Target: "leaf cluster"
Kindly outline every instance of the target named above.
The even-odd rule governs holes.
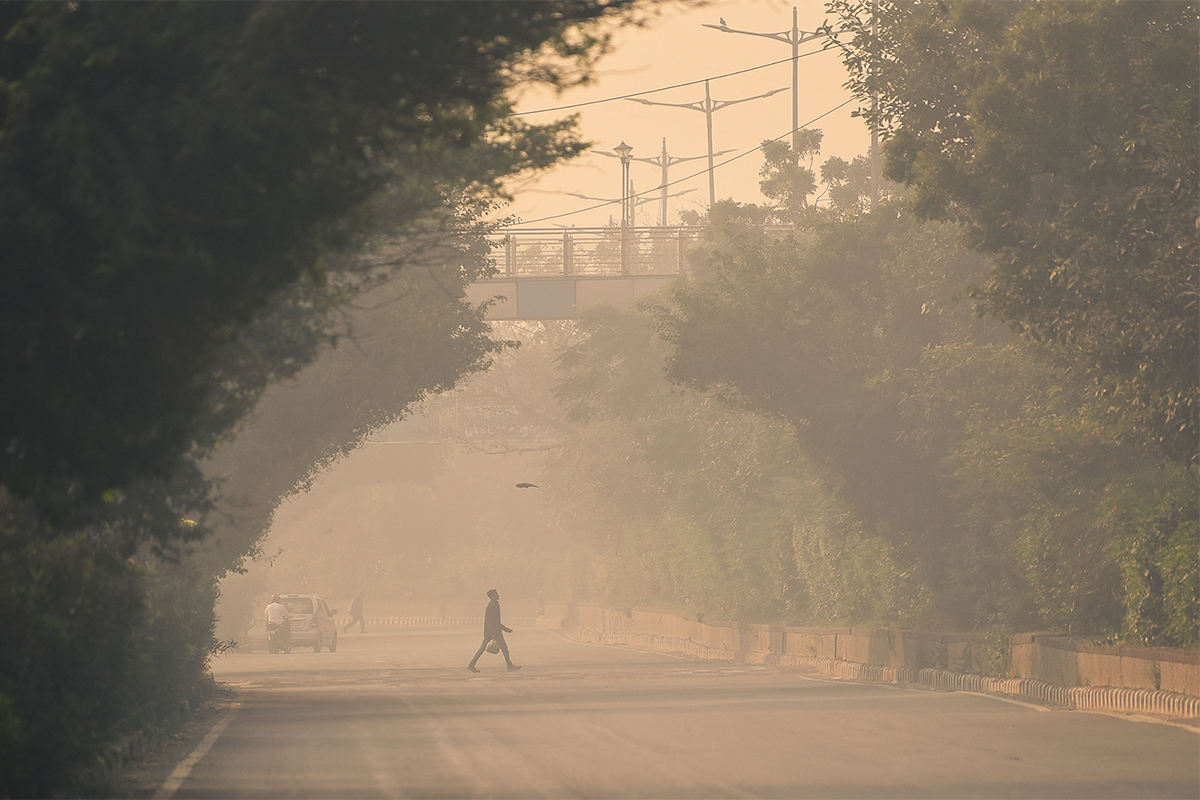
[[[784,418],[795,432],[801,456],[817,465],[832,497],[808,496],[803,483],[789,490],[803,512],[794,548],[805,586],[821,588],[808,607],[831,603],[949,627],[1053,628],[1138,643],[1190,645],[1200,608],[1193,582],[1200,556],[1193,544],[1196,468],[1175,464],[1131,412],[1122,420],[1094,398],[1088,372],[1062,350],[1014,336],[954,299],[989,270],[989,263],[960,245],[953,225],[916,221],[902,196],[862,217],[810,217],[807,228],[788,233],[758,225],[756,213],[730,204],[714,207],[695,259],[694,280],[675,289],[661,316],[668,378],[697,391],[718,390],[754,411]],[[877,576],[875,592],[864,595],[853,573],[862,568]]]
[[[873,106],[861,113],[884,134],[887,177],[911,187],[914,207],[922,217],[960,222],[967,246],[994,255],[996,267],[975,294],[984,308],[1036,340],[1051,343],[1087,371],[1096,395],[1116,417],[1158,439],[1176,461],[1191,463],[1197,458],[1200,370],[1195,354],[1200,340],[1196,222],[1200,215],[1200,94],[1198,90],[1200,17],[1195,3],[993,3],[962,0],[899,3],[838,0],[831,4],[838,26],[829,30],[850,72],[849,88]]]
[[[8,4],[0,14],[6,44],[0,64],[0,208],[4,268],[0,275],[0,373],[0,480],[16,497],[34,497],[48,509],[71,509],[141,477],[165,475],[192,444],[192,429],[219,380],[219,352],[275,293],[303,279],[317,285],[326,278],[325,252],[354,244],[366,221],[359,211],[389,185],[412,201],[394,205],[408,221],[442,200],[446,184],[465,186],[471,196],[500,196],[500,177],[571,155],[580,147],[568,137],[569,122],[537,127],[508,121],[508,92],[521,80],[538,79],[562,86],[590,64],[604,38],[572,33],[578,24],[618,12],[622,3],[551,2],[423,4]]]

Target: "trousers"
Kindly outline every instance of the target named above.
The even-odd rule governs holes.
[[[502,653],[507,664],[511,666],[512,664],[506,642],[502,632],[495,637],[485,636],[481,645],[477,652],[470,662],[470,666],[474,667],[478,660],[485,651],[488,643],[494,639],[498,642]]]

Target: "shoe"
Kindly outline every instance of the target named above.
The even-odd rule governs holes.
[[[510,671],[515,671],[521,669],[521,666],[512,664],[509,664],[507,668],[509,672]]]
[[[479,670],[473,665],[468,665],[467,668],[470,671],[474,673],[479,673]]]

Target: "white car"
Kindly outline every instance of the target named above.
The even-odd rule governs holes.
[[[320,652],[323,646],[327,646],[330,653],[337,650],[337,626],[333,619],[336,609],[330,610],[324,600],[315,594],[281,594],[280,598],[291,619],[291,643],[293,647],[312,646],[315,652]]]

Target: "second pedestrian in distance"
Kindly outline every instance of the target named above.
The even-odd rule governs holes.
[[[357,622],[360,626],[360,632],[365,634],[365,623],[363,615],[363,592],[360,591],[351,601],[349,607],[349,613],[350,619],[343,628],[343,632],[347,632],[350,627]]]

